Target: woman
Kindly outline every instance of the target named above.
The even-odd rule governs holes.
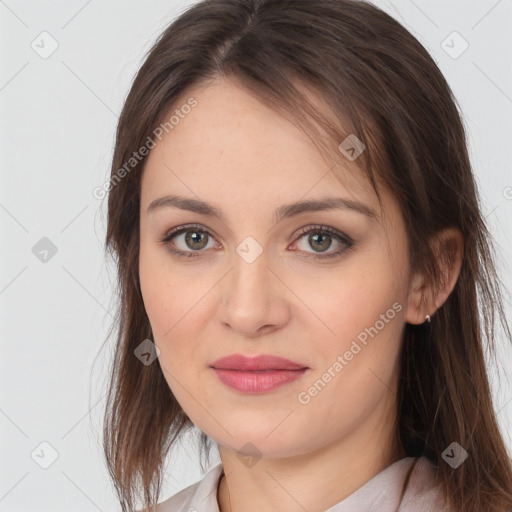
[[[350,0],[215,0],[201,2],[188,9],[165,30],[146,58],[127,97],[119,123],[109,187],[107,245],[118,264],[120,303],[119,330],[105,419],[105,456],[124,511],[133,511],[139,498],[145,510],[154,510],[159,499],[166,455],[188,428],[198,427],[206,454],[213,439],[222,459],[197,483],[158,505],[156,511],[371,511],[506,511],[512,509],[512,467],[493,410],[483,354],[484,343],[492,346],[497,315],[508,336],[488,235],[479,207],[462,124],[454,98],[438,67],[418,41],[394,19],[369,3]]]

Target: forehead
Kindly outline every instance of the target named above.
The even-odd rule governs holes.
[[[158,141],[146,160],[142,181],[141,208],[145,207],[157,197],[170,193],[199,198],[220,204],[223,208],[258,212],[266,204],[272,205],[333,194],[365,202],[375,207],[378,203],[373,188],[357,165],[340,155],[338,159],[339,165],[328,164],[306,134],[289,120],[262,103],[243,88],[225,80],[217,80],[211,84],[190,89],[174,103],[173,113],[193,97],[198,103],[193,109],[184,109],[175,125]]]

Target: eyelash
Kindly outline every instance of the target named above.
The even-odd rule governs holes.
[[[322,225],[315,225],[302,228],[297,235],[297,240],[310,233],[323,234],[328,234],[346,246],[341,249],[327,255],[320,253],[307,253],[306,258],[323,259],[333,258],[339,256],[347,250],[353,249],[354,241],[346,235],[330,227]],[[168,232],[160,242],[167,246],[168,250],[179,257],[195,257],[200,256],[202,251],[182,251],[178,249],[174,249],[170,247],[171,240],[176,236],[185,232],[192,231],[209,234],[207,236],[214,238],[212,234],[207,230],[196,224],[191,224],[175,228]]]

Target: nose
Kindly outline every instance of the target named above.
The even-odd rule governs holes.
[[[233,268],[223,281],[221,288],[221,301],[218,312],[220,322],[224,325],[248,338],[254,338],[284,327],[290,320],[291,305],[289,301],[291,293],[285,284],[286,280],[282,274],[282,267],[271,264],[269,255],[265,250],[253,261],[246,259],[235,252],[233,258]]]

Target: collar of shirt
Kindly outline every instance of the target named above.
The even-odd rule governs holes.
[[[416,458],[412,457],[406,457],[394,463],[372,478],[348,497],[326,510],[325,512],[434,512],[449,511],[443,499],[439,487],[435,487],[434,478],[435,470],[431,462],[425,457]],[[157,506],[157,512],[219,512],[217,500],[217,491],[220,479],[223,474],[222,462],[219,462],[208,471],[200,481],[181,491],[168,500]],[[404,492],[404,483],[408,484]]]

